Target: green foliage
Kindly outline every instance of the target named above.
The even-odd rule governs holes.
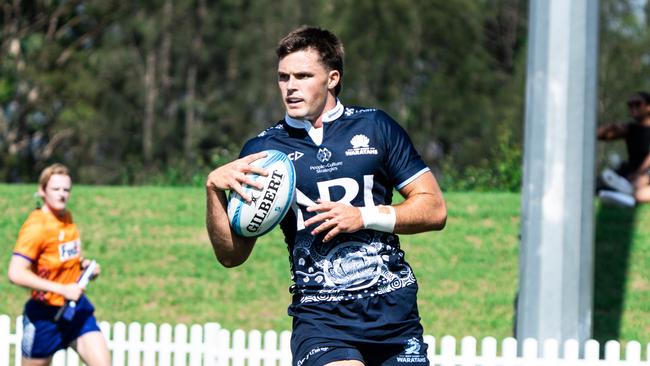
[[[406,128],[424,159],[443,179],[448,189],[517,190],[520,170],[516,168],[522,137],[528,5],[527,0],[473,0],[413,2],[401,1],[314,1],[297,4],[289,0],[261,1],[154,0],[142,2],[94,0],[85,2],[6,2],[0,19],[2,54],[0,65],[0,181],[32,182],[45,165],[58,160],[71,166],[82,183],[101,184],[187,184],[228,159],[212,159],[215,151],[228,151],[227,157],[235,157],[242,143],[284,116],[275,79],[277,61],[273,51],[279,38],[300,24],[311,24],[331,28],[345,43],[346,59],[341,102],[382,108]],[[650,71],[647,45],[650,36],[641,3],[628,0],[602,0],[601,5],[598,123],[625,119],[624,98],[635,90],[648,88]],[[599,145],[598,160],[601,164],[610,150],[621,151],[621,144]],[[505,131],[512,131],[505,142],[500,135]]]
[[[347,54],[342,103],[375,106],[385,109],[410,131],[417,146],[439,146],[440,156],[423,156],[437,170],[443,158],[452,159],[463,168],[472,164],[481,151],[472,147],[476,139],[489,139],[499,114],[495,106],[508,108],[496,99],[517,105],[521,100],[503,98],[496,90],[506,90],[516,73],[504,66],[521,53],[519,46],[525,35],[522,18],[503,18],[500,14],[525,14],[525,2],[517,0],[448,2],[440,0],[429,3],[358,1],[319,1],[298,5],[291,1],[259,2],[231,1],[209,2],[200,0],[128,2],[110,1],[88,1],[82,6],[52,3],[26,5],[21,10],[8,3],[1,44],[8,48],[16,38],[22,46],[15,56],[0,60],[7,82],[0,85],[1,107],[18,106],[21,113],[10,116],[12,129],[4,135],[14,139],[1,147],[3,181],[33,181],[42,167],[53,161],[62,161],[78,172],[79,182],[107,184],[182,184],[228,160],[213,159],[214,151],[238,152],[243,142],[284,116],[275,81],[276,58],[273,51],[278,39],[300,24],[324,25],[337,33],[344,42]],[[25,128],[34,114],[48,117],[36,130]],[[43,20],[49,19],[48,26],[27,27],[20,32],[9,26],[15,22],[33,26]],[[494,47],[501,44],[509,53]],[[492,24],[509,24],[499,29]],[[32,143],[40,138],[42,145]]]
[[[510,130],[505,130],[502,134],[498,135],[496,143],[489,151],[489,159],[480,159],[478,164],[466,167],[460,170],[455,170],[453,161],[446,161],[443,166],[444,175],[441,180],[441,185],[445,190],[456,191],[493,191],[520,192],[523,175],[522,169],[523,159],[522,147],[513,137]]]
[[[13,92],[14,85],[11,81],[5,78],[0,78],[0,103],[4,103],[8,100],[9,100]]]
[[[44,34],[35,32],[27,35],[21,45],[24,51],[26,56],[28,57],[32,54],[38,53],[42,49],[44,45]]]

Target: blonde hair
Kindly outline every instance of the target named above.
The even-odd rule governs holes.
[[[39,180],[39,186],[44,192],[50,179],[54,175],[70,175],[69,170],[65,165],[58,163],[54,163],[43,170],[40,175]]]

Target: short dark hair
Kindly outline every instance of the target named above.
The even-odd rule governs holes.
[[[344,50],[342,42],[331,31],[317,27],[304,25],[292,31],[279,41],[276,51],[278,58],[281,59],[292,53],[311,48],[318,52],[323,65],[330,70],[337,70],[341,77],[335,89],[335,95],[338,95],[341,89],[341,83],[343,75],[343,66]]]
[[[650,93],[649,93],[645,91],[638,91],[633,95],[640,98],[647,104],[650,104]]]
[[[637,108],[641,106],[641,104],[646,104],[646,105],[650,104],[650,93],[643,91],[637,91],[630,97],[626,103],[629,109],[630,108]]]

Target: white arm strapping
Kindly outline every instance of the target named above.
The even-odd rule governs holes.
[[[371,206],[359,207],[364,225],[364,228],[385,232],[393,233],[396,221],[396,214],[394,208],[389,205],[384,206]],[[388,208],[388,213],[380,212],[379,207],[384,207]]]

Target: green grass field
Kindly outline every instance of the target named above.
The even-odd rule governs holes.
[[[87,291],[97,308],[97,318],[111,322],[197,323],[217,322],[227,329],[288,330],[292,324],[286,310],[289,300],[290,277],[286,246],[278,229],[260,239],[250,259],[242,266],[226,270],[215,260],[204,226],[204,193],[203,188],[75,186],[70,206],[81,232],[86,257],[96,258],[102,266],[102,275]],[[425,333],[438,337],[445,335],[504,338],[512,335],[514,309],[513,304],[517,289],[520,197],[516,193],[451,193],[445,194],[449,215],[447,227],[441,232],[401,236],[408,262],[413,266],[420,285],[419,304]],[[594,329],[595,339],[609,339],[650,341],[650,209],[646,207],[630,210],[597,207]],[[0,314],[19,315],[29,292],[10,284],[6,278],[7,265],[20,226],[34,205],[32,195],[36,185],[0,185],[0,250],[4,255],[0,267],[3,278],[0,282]]]

